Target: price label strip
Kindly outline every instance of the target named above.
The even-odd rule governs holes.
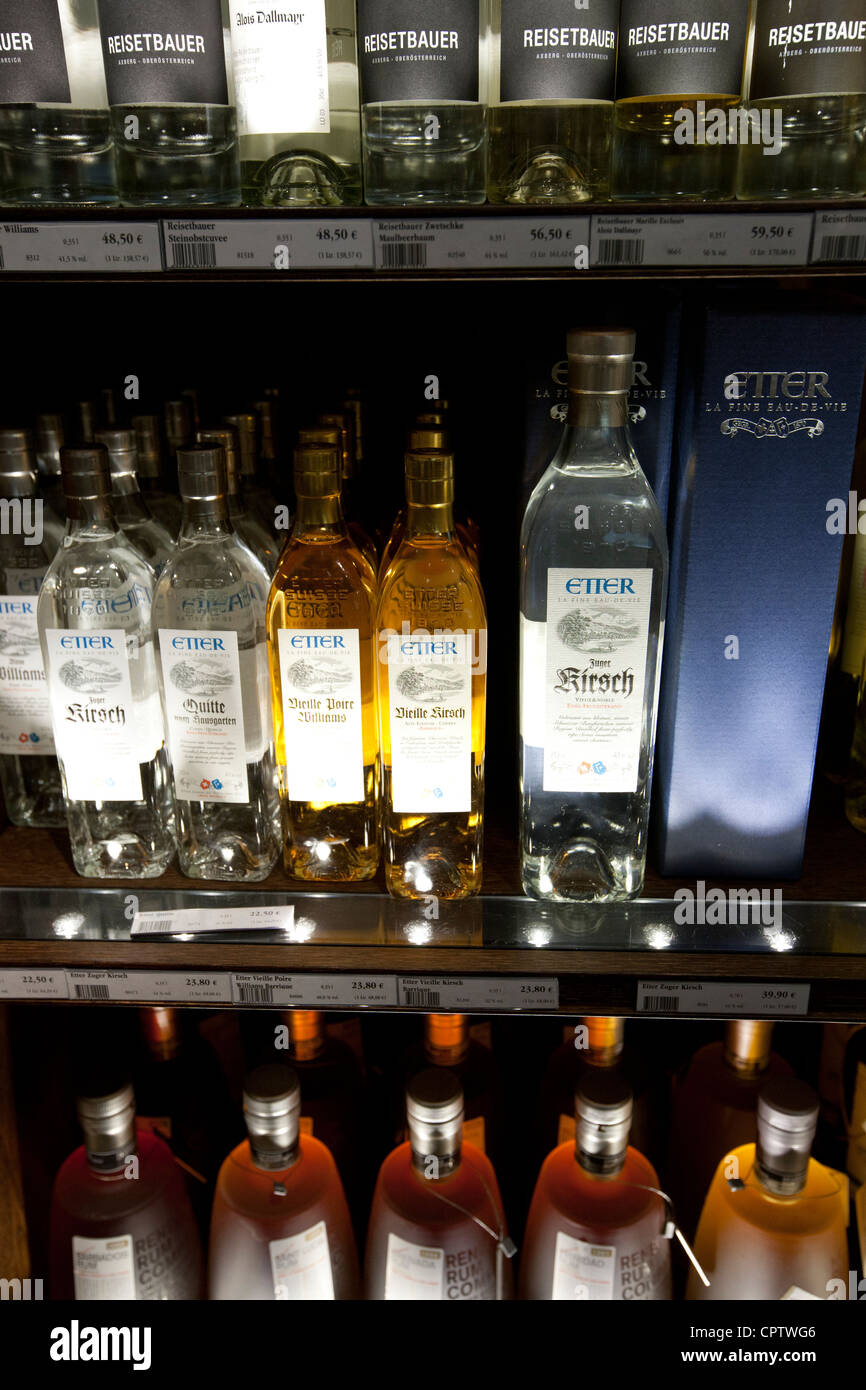
[[[248,931],[275,931],[290,933],[294,923],[294,907],[288,904],[239,907],[198,908],[154,911],[136,911],[130,929],[130,937],[144,937],[187,936],[223,932]]]
[[[65,971],[69,998],[88,1002],[155,1002],[228,1004],[232,1003],[231,978],[227,972],[139,971],[89,970]]]
[[[812,237],[812,213],[768,215],[729,214],[635,215],[618,214],[597,215],[592,218],[590,261],[592,268],[710,267],[731,265],[739,267],[804,266],[808,264]]]
[[[66,973],[61,970],[16,970],[0,970],[0,999],[12,1000],[69,999],[69,994]]]
[[[376,269],[385,271],[509,269],[572,269],[589,251],[590,217],[563,215],[550,217],[452,219],[440,218],[381,221],[374,224]]]
[[[394,977],[364,974],[283,974],[260,972],[232,973],[231,980],[232,1003],[244,1006],[286,1008],[292,1007],[345,1009],[367,1006],[394,1007],[397,1003],[397,985]]]
[[[637,983],[636,1013],[738,1016],[759,1019],[764,1017],[807,1016],[811,986],[781,982],[750,983],[717,981],[707,982],[678,982],[646,981]]]
[[[539,1010],[554,1011],[559,1007],[558,979],[554,977],[464,977],[402,976],[397,981],[399,1006],[460,1012]]]
[[[0,271],[62,272],[141,273],[162,271],[162,253],[158,223],[118,223],[104,222],[54,223],[0,222]]]
[[[372,270],[374,266],[372,227],[366,219],[357,218],[336,220],[265,219],[221,220],[206,222],[199,220],[164,220],[163,225],[167,270],[197,271],[230,270],[272,270],[276,273],[304,270]]]
[[[833,263],[866,262],[866,212],[816,212],[811,263]]]

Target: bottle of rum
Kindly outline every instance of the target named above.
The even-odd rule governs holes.
[[[0,68],[0,202],[7,205],[111,205],[118,199],[105,79],[102,66],[96,0],[63,0],[35,5],[32,0],[8,0],[3,9],[4,40],[9,44],[8,54]]]
[[[459,1080],[448,1070],[434,1067],[417,1075],[405,1095],[409,1140],[393,1150],[381,1167],[374,1195],[366,1246],[366,1297],[371,1300],[440,1301],[510,1299],[512,1282],[506,1224],[496,1177],[489,1159],[472,1144],[462,1140],[463,1098]]]
[[[196,442],[200,445],[222,448],[225,458],[227,485],[228,510],[233,529],[237,535],[249,548],[264,568],[269,579],[274,575],[278,561],[280,547],[272,530],[267,529],[248,509],[242,487],[240,452],[238,433],[234,426],[228,425],[218,428],[204,428],[196,431]]]
[[[12,523],[0,530],[0,611],[3,620],[2,657],[0,661],[0,781],[9,822],[18,826],[63,827],[66,822],[59,768],[56,757],[48,691],[37,625],[37,602],[40,589],[55,549],[44,527],[45,506],[36,496],[36,468],[32,438],[28,430],[0,430],[0,497]]]
[[[134,1096],[130,1084],[114,1090],[100,1089],[78,1098],[78,1116],[86,1141],[65,1160],[54,1182],[51,1213],[51,1297],[60,1301],[193,1300],[203,1297],[203,1268],[200,1241],[182,1175],[167,1145],[153,1133],[136,1133]]]
[[[502,1078],[493,1051],[471,1035],[469,1015],[436,1013],[423,1016],[423,1040],[409,1049],[404,1070],[408,1085],[421,1070],[432,1066],[447,1068],[460,1081],[464,1102],[463,1138],[482,1151],[497,1165],[504,1127]],[[400,1139],[405,1138],[404,1117],[400,1115]]]
[[[678,9],[667,7],[658,0],[622,0],[619,36],[612,183],[614,200],[717,201],[734,197],[738,146],[728,138],[717,140],[717,128],[723,125],[726,138],[729,114],[739,106],[743,89],[751,0],[689,0]]]
[[[710,1282],[707,1288],[691,1270],[685,1296],[690,1300],[775,1301],[793,1287],[824,1300],[832,1291],[832,1280],[847,1291],[849,1262],[847,1233],[848,1213],[848,1182],[810,1156],[818,1117],[818,1098],[809,1086],[793,1078],[776,1078],[764,1085],[757,1103],[757,1141],[739,1146],[721,1160],[710,1185],[697,1230],[695,1254]]]
[[[340,458],[341,488],[341,508],[353,542],[376,574],[378,566],[378,559],[376,547],[371,537],[352,510],[356,500],[352,482],[354,467],[350,416],[342,413],[333,413],[320,416],[318,425],[301,429],[298,434],[298,442],[301,447],[314,446],[337,450]]]
[[[535,1189],[526,1228],[521,1261],[520,1297],[534,1300],[629,1301],[657,1301],[671,1299],[670,1243],[665,1237],[666,1211],[655,1170],[645,1157],[628,1143],[632,1109],[631,1091],[621,1076],[599,1069],[584,1076],[576,1100],[576,1141],[560,1144],[545,1160]]]
[[[522,873],[524,892],[535,898],[610,901],[637,897],[643,884],[668,569],[667,539],[661,513],[636,457],[629,436],[628,395],[633,379],[634,332],[622,330],[577,330],[568,337],[568,417],[559,448],[529,499],[522,526],[520,687],[522,759]]]
[[[236,882],[257,882],[267,877],[278,858],[276,776],[267,672],[265,570],[235,534],[229,515],[224,455],[221,449],[200,447],[179,451],[179,477],[185,512],[177,549],[166,565],[156,587],[153,609],[161,687],[176,807],[179,864],[189,877]]]
[[[108,456],[102,445],[79,449],[64,449],[61,456],[68,522],[65,540],[48,569],[38,603],[38,620],[74,866],[85,877],[153,879],[163,873],[174,855],[174,814],[156,669],[151,618],[154,572],[117,525],[113,514]]]
[[[300,13],[265,12],[251,0],[231,0],[230,7],[234,78],[236,87],[244,202],[250,206],[318,208],[361,203],[360,124],[355,9],[354,0],[316,0]]]
[[[493,0],[490,85],[488,199],[491,203],[519,205],[568,205],[607,200],[609,193],[619,0],[585,0],[578,8],[562,0]]]
[[[165,526],[152,515],[140,491],[137,476],[137,452],[135,431],[125,429],[105,429],[96,431],[96,442],[106,447],[109,459],[114,513],[117,523],[159,576],[166,562],[175,549],[173,537]]]
[[[103,56],[117,160],[120,201],[130,206],[224,206],[240,202],[240,175],[235,108],[229,86],[229,37],[227,0],[187,0],[181,10],[160,0],[137,0],[133,8],[124,0],[98,0]]]
[[[294,475],[297,509],[293,529],[281,557],[268,602],[267,623],[275,731],[283,817],[284,866],[292,876],[313,881],[357,881],[373,877],[379,861],[378,747],[375,628],[375,577],[348,530],[340,504],[340,461],[336,450],[307,444],[296,450]]]
[[[359,1285],[357,1254],[348,1209],[336,1165],[326,1145],[300,1131],[301,1091],[296,1073],[284,1066],[270,1065],[256,1069],[247,1080],[243,1099],[248,1138],[231,1152],[221,1167],[215,1195],[210,1238],[208,1283],[210,1300],[311,1301],[357,1298]]]
[[[448,451],[427,449],[406,453],[407,532],[381,585],[377,617],[378,668],[386,883],[393,896],[461,898],[478,893],[481,887],[487,660],[486,607],[478,576],[457,534],[453,518],[454,458]]]

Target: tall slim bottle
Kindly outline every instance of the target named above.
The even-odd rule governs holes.
[[[43,502],[43,526],[52,546],[52,554],[60,546],[65,530],[65,505],[61,478],[60,451],[66,441],[63,418],[59,413],[40,413],[35,420],[35,452],[38,481],[38,493]]]
[[[74,866],[83,877],[150,878],[162,875],[174,855],[174,814],[155,664],[151,618],[154,572],[113,520],[108,456],[102,445],[64,450],[61,455],[68,521],[64,543],[49,567],[38,603],[38,620]]]
[[[240,450],[238,432],[233,425],[217,428],[204,428],[197,431],[195,436],[197,444],[212,447],[220,447],[224,450],[227,482],[227,495],[229,516],[234,530],[238,536],[249,548],[265,570],[269,579],[273,576],[279,559],[280,545],[272,530],[268,530],[247,508],[242,486],[240,468]]]
[[[244,202],[251,206],[292,207],[331,207],[361,203],[360,123],[356,33],[354,0],[313,0],[299,12],[267,11],[251,0],[230,0],[231,39],[236,90]]]
[[[471,1035],[469,1016],[462,1014],[436,1014],[424,1015],[423,1040],[409,1049],[405,1059],[404,1072],[408,1084],[422,1070],[430,1066],[446,1068],[456,1076],[461,1085],[464,1099],[463,1137],[497,1163],[505,1129],[503,1083],[496,1057],[490,1048]]]
[[[221,449],[200,447],[179,451],[179,475],[184,514],[177,550],[164,567],[154,596],[153,623],[158,645],[158,663],[177,816],[179,867],[191,878],[251,883],[267,878],[278,857],[276,779],[268,690],[265,619],[268,578],[263,568],[235,534],[229,517],[224,456]]]
[[[609,197],[619,0],[586,0],[578,7],[566,0],[493,0],[490,82],[488,200],[496,204],[529,205],[571,205]]]
[[[37,598],[55,548],[44,530],[44,507],[36,495],[36,468],[31,434],[26,430],[1,430],[0,435],[0,495],[12,523],[0,531],[0,721],[0,776],[7,815],[13,825],[58,827],[66,824],[59,768],[56,756],[48,692],[37,624]]]
[[[296,450],[294,474],[297,508],[293,529],[281,556],[269,598],[267,621],[273,707],[282,808],[284,865],[291,875],[310,881],[356,881],[371,878],[378,865],[378,747],[375,627],[375,576],[349,534],[340,505],[340,466],[337,451],[312,445]]]
[[[661,512],[634,453],[628,429],[628,393],[632,380],[635,334],[624,330],[576,330],[568,338],[569,416],[558,451],[530,497],[522,526],[520,690],[522,758],[522,885],[529,896],[559,900],[619,901],[639,895],[643,882],[668,568],[667,542]]]
[[[184,5],[166,5],[165,0],[98,0],[100,32],[117,161],[119,197],[125,205],[214,206],[237,204],[240,199],[240,176],[235,108],[229,82],[229,40],[227,0],[184,0]]]
[[[485,202],[487,153],[486,111],[489,14],[486,0],[358,0],[365,201],[371,205],[473,204]],[[401,247],[393,247],[395,266],[405,265]],[[409,263],[417,269],[417,258]]]
[[[118,200],[105,78],[102,65],[96,0],[7,0],[3,7],[2,61],[0,65],[0,203],[47,205],[111,205]]]
[[[341,479],[341,507],[347,526],[356,546],[375,572],[377,568],[378,560],[375,544],[366,529],[353,513],[354,494],[352,483],[354,466],[350,422],[349,416],[342,413],[327,413],[319,417],[319,423],[315,426],[302,428],[298,433],[298,442],[301,447],[309,445],[337,449],[340,457]]]
[[[220,1169],[214,1201],[209,1252],[208,1287],[210,1300],[319,1301],[357,1298],[359,1282],[357,1255],[348,1209],[336,1165],[327,1147],[314,1137],[300,1133],[301,1092],[296,1073],[287,1067],[271,1065],[256,1069],[245,1083],[243,1105],[249,1138],[231,1152]]]
[[[226,415],[224,423],[236,429],[238,440],[239,479],[246,508],[270,534],[274,534],[275,501],[264,480],[259,447],[259,419],[254,411]]]
[[[377,616],[380,739],[383,774],[383,818],[386,883],[393,896],[462,898],[481,891],[487,660],[486,606],[478,577],[457,533],[453,519],[454,457],[446,451],[409,451],[406,456],[407,532],[381,585]]]
[[[167,493],[165,483],[165,449],[160,418],[157,414],[135,415],[130,422],[135,434],[137,465],[137,477],[140,491],[151,515],[161,522],[172,538],[176,539],[179,523],[179,504],[177,496]]]
[[[137,474],[137,452],[135,431],[126,429],[105,429],[96,431],[96,442],[106,447],[109,458],[114,516],[119,526],[149,563],[158,577],[165,563],[174,550],[174,539],[166,527],[152,515],[139,489]]]

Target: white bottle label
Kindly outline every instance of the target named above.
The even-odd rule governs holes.
[[[288,794],[292,801],[344,803],[364,801],[364,764],[359,633],[354,629],[280,629],[278,639]]]
[[[240,135],[330,133],[330,120],[325,0],[301,0],[281,10],[263,7],[252,0],[230,0],[231,41]]]
[[[548,792],[595,792],[630,793],[637,790],[644,718],[644,692],[653,577],[652,570],[599,570],[549,569],[545,655],[543,669],[544,690],[537,693],[545,713],[543,791]]]
[[[279,1301],[321,1301],[334,1299],[333,1276],[326,1224],[323,1221],[292,1237],[269,1242],[269,1247],[275,1299]]]
[[[248,656],[246,678],[258,693],[255,650],[239,655],[236,631],[159,630],[168,743],[176,795],[182,801],[246,803],[249,797],[241,656]]]
[[[77,1301],[136,1301],[133,1238],[127,1233],[104,1238],[72,1236],[72,1249],[74,1296]]]
[[[616,1264],[616,1251],[614,1247],[584,1242],[558,1230],[556,1239],[553,1276],[552,1301],[609,1301],[613,1299]]]
[[[467,812],[471,807],[472,721],[472,669],[473,633],[439,635],[419,634],[389,636],[387,653],[392,774],[392,806],[396,813]],[[479,650],[485,649],[479,632]]]
[[[0,596],[0,754],[21,756],[34,755],[54,755],[55,748],[47,686],[36,618],[37,599],[13,595]]]
[[[390,1232],[388,1242],[384,1297],[386,1301],[441,1301],[444,1297],[445,1256],[442,1248],[416,1245]]]

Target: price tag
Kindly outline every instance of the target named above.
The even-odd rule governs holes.
[[[733,266],[804,266],[808,263],[812,229],[812,214],[721,214],[631,215],[617,214],[596,215],[592,220],[590,261],[593,267],[624,268],[683,266],[694,267]]]
[[[157,971],[71,970],[66,972],[69,998],[82,1001],[117,1001],[143,1003],[158,1002],[189,1003],[196,1002],[231,1003],[231,986],[229,973],[210,972]]]
[[[559,1005],[558,980],[554,977],[455,977],[410,976],[397,978],[399,1006],[460,1012],[538,1010],[557,1010]]]
[[[158,223],[118,223],[104,222],[56,223],[0,222],[0,270],[46,272],[106,272],[125,273],[162,271],[162,256]]]
[[[254,219],[218,220],[213,222],[169,220],[163,222],[167,270],[273,270],[277,272],[299,270],[372,270],[374,265],[371,223],[363,219]]]
[[[294,922],[294,906],[286,904],[248,907],[235,907],[199,908],[136,912],[130,930],[130,936],[184,936],[205,933],[245,931],[290,931]]]
[[[69,995],[65,971],[13,970],[2,970],[0,974],[0,999],[17,1000],[66,999]]]
[[[866,261],[866,212],[816,212],[811,259],[812,263],[842,263]]]
[[[678,1014],[700,1014],[755,1018],[807,1015],[809,1009],[810,985],[782,983],[704,982],[674,982],[649,981],[638,983],[636,1009],[637,1013]]]
[[[347,1009],[368,1006],[394,1006],[398,1003],[395,977],[359,973],[353,974],[295,975],[258,972],[232,973],[232,1003],[257,1007],[286,1008],[290,1007]]]
[[[488,218],[411,218],[378,222],[374,225],[376,270],[478,269],[588,268],[588,254],[590,217],[562,215],[546,217]]]

